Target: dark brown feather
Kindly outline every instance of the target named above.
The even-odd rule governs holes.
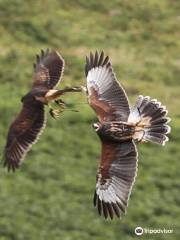
[[[95,208],[97,204],[97,195],[95,190],[94,194],[94,198],[93,201]]]
[[[103,213],[105,218],[109,217],[108,216],[108,212],[106,203],[103,201],[102,200]]]
[[[104,52],[102,51],[100,55],[99,60],[97,66],[101,66],[102,64],[103,58],[104,60]]]
[[[110,218],[113,219],[114,216],[112,207],[110,203],[106,203],[107,208],[109,213]]]
[[[98,198],[97,202],[98,204],[97,203],[99,215],[101,215],[102,209],[102,204],[100,199]]]
[[[120,213],[119,209],[115,203],[112,203],[112,206],[115,213],[118,218],[120,217]]]
[[[24,158],[26,154],[30,149],[32,145],[37,139],[42,130],[45,125],[44,107],[42,103],[35,101],[30,104],[28,101],[28,103],[24,103],[21,111],[11,125],[8,132],[7,141],[4,152],[4,166],[7,166],[8,170],[12,170],[14,171],[17,167],[18,168],[21,162]]]
[[[36,56],[36,62],[34,65],[35,71],[33,79],[34,79],[33,86],[33,88],[41,87],[41,88],[49,90],[50,89],[54,89],[61,79],[62,73],[63,75],[64,65],[64,61],[60,54],[58,52],[54,51],[49,51],[49,49],[45,50],[47,51],[41,50],[41,54]]]

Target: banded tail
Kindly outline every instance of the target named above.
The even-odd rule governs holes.
[[[171,120],[167,116],[168,111],[167,111],[165,106],[162,106],[160,102],[159,102],[155,99],[150,99],[148,95],[144,97],[140,95],[137,100],[135,106],[131,111],[128,120],[129,124],[130,123],[136,124],[135,131],[135,133],[133,137],[134,140],[139,141],[145,142],[148,141],[159,144],[164,145],[169,139],[167,136],[168,132],[169,134],[171,129],[168,124]]]

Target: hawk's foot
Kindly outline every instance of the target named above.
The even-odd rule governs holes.
[[[49,112],[51,116],[55,119],[56,119],[61,115],[59,114],[64,111],[62,109],[60,110],[61,109],[56,109],[50,108]]]
[[[64,108],[66,107],[66,105],[64,101],[60,99],[56,99],[58,100],[55,100],[55,102],[59,107]]]

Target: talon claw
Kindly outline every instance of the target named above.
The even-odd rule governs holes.
[[[51,116],[55,119],[56,119],[61,115],[59,114],[63,111],[62,110],[54,109],[50,109],[49,113],[50,113]]]
[[[60,99],[56,100],[55,101],[55,102],[59,107],[64,108],[65,108],[66,105],[65,102]]]

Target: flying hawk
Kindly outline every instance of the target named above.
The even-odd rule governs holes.
[[[137,173],[137,167],[138,155],[135,142],[143,142],[150,141],[159,144],[164,145],[168,138],[166,135],[170,132],[170,127],[167,125],[170,120],[167,116],[168,111],[156,99],[152,99],[148,96],[145,97],[139,96],[135,105],[131,110],[125,91],[117,81],[116,77],[114,73],[108,56],[105,57],[102,51],[99,55],[96,50],[95,54],[90,53],[90,57],[86,57],[85,73],[87,80],[87,87],[88,101],[90,105],[94,110],[98,116],[99,122],[92,125],[93,126],[100,139],[102,144],[101,157],[97,173],[96,189],[94,195],[94,206],[98,208],[98,212],[106,218],[110,217],[111,219],[115,216],[120,217],[126,212],[128,201]]]
[[[61,81],[64,68],[64,61],[60,54],[56,51],[51,51],[48,49],[45,51],[41,49],[41,54],[36,56],[36,62],[34,65],[34,69],[33,82],[31,90],[21,99],[22,103],[22,108],[20,112],[10,126],[8,133],[6,145],[4,151],[4,166],[7,166],[8,170],[14,170],[19,167],[27,152],[31,149],[32,145],[37,141],[44,128],[46,124],[46,118],[44,108],[45,105],[49,105],[50,109],[50,113],[52,117],[56,118],[63,109],[65,104],[59,97],[67,92],[78,92],[82,90],[78,88],[67,88],[60,90],[55,89],[59,82]],[[59,105],[59,109],[52,109],[49,104],[54,101]]]

